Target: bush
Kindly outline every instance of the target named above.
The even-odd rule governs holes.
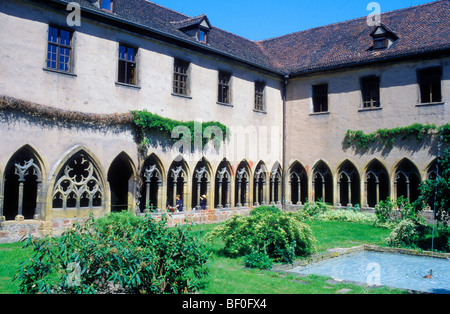
[[[375,214],[371,213],[367,213],[357,212],[353,210],[331,210],[333,211],[324,212],[316,216],[314,220],[325,221],[338,221],[342,222],[363,223],[370,223],[372,224],[376,222],[377,218]]]
[[[258,253],[252,253],[244,257],[244,264],[246,267],[253,268],[257,268],[263,270],[269,270],[273,267],[273,262],[271,258],[267,256],[267,254],[260,252],[256,252]]]
[[[330,210],[330,206],[325,203],[321,201],[316,201],[318,202],[306,202],[302,208],[298,213],[297,215],[300,220],[305,219],[309,219],[313,218],[322,213],[328,212]]]
[[[377,222],[383,224],[392,222],[397,223],[405,219],[414,220],[421,219],[420,213],[416,211],[416,210],[412,204],[410,204],[409,200],[401,196],[396,200],[392,200],[388,197],[386,201],[381,201],[375,208],[375,214],[377,218]]]
[[[223,250],[226,255],[233,257],[244,256],[256,252],[264,253],[276,261],[287,263],[291,263],[296,256],[303,257],[311,255],[315,249],[315,239],[309,226],[299,221],[292,215],[280,213],[273,213],[262,215],[251,215],[247,217],[241,216],[234,216],[211,232],[210,236],[217,236],[222,238],[226,245]]]
[[[392,231],[386,242],[389,246],[398,247],[405,247],[418,248],[418,243],[421,242],[427,232],[427,226],[421,222],[414,220],[409,219],[405,219],[399,223],[397,227]]]
[[[199,289],[199,280],[206,275],[207,256],[204,243],[190,234],[186,227],[168,228],[166,216],[159,223],[150,216],[138,217],[128,213],[121,213],[111,215],[97,222],[90,218],[85,224],[77,224],[68,230],[58,239],[30,239],[25,246],[34,246],[34,253],[27,261],[23,262],[15,279],[20,280],[19,287],[21,293],[59,293],[63,294],[80,293],[88,294],[103,293],[152,294],[167,293],[172,294],[189,293]]]
[[[410,219],[405,219],[399,223],[395,229],[391,233],[386,242],[389,246],[398,247],[403,247],[426,250],[430,251],[433,247],[434,250],[446,252],[450,252],[450,231],[448,227],[438,226],[434,231],[432,226],[427,225],[421,221]],[[434,238],[433,235],[433,230],[434,232]]]
[[[278,208],[274,206],[259,206],[251,211],[250,214],[250,215],[263,214],[280,213],[281,213],[281,210]]]

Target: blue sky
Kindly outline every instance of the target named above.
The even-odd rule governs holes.
[[[252,40],[261,40],[280,36],[294,32],[351,19],[367,16],[372,11],[367,11],[367,7],[371,0],[311,0],[307,1],[301,0],[209,0],[205,1],[195,0],[150,0],[155,3],[190,16],[196,16],[205,13],[213,26],[217,27]],[[382,13],[385,12],[430,2],[432,0],[378,0]]]

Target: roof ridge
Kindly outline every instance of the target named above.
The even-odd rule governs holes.
[[[328,24],[311,28],[306,29],[299,31],[294,32],[283,35],[262,40],[256,42],[262,43],[285,37],[290,36],[301,33],[319,29],[322,28],[335,26],[340,24],[341,25],[347,23],[354,22],[358,20],[367,19],[367,16],[362,16],[364,17],[359,17],[343,21]],[[437,3],[446,2],[450,3],[450,0],[436,0],[434,1],[425,3],[417,5],[399,9],[396,9],[384,12],[381,13],[381,16],[394,13],[396,14],[401,12],[399,11],[405,11],[419,8],[420,7],[432,5],[436,5]]]

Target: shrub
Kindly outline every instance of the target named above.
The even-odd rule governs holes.
[[[321,201],[316,201],[318,202],[306,202],[301,210],[300,209],[297,215],[300,220],[313,218],[318,215],[322,213],[327,212],[330,210],[330,206],[325,203]]]
[[[251,211],[250,214],[250,215],[263,214],[280,213],[281,213],[281,210],[278,208],[274,206],[259,206]]]
[[[410,204],[409,200],[401,196],[396,200],[392,200],[388,197],[386,201],[381,201],[375,208],[375,214],[377,217],[377,222],[383,224],[393,222],[397,223],[405,219],[416,220],[422,218],[415,208]]]
[[[273,262],[271,258],[267,256],[267,254],[260,252],[255,252],[257,253],[252,253],[244,257],[244,264],[246,267],[253,268],[257,268],[263,270],[269,270],[273,267]]]
[[[427,232],[427,226],[423,223],[416,220],[406,219],[399,223],[397,227],[391,232],[390,236],[386,239],[386,243],[390,246],[397,247],[407,247],[418,248],[418,244],[423,240],[425,235]]]
[[[333,211],[324,212],[316,216],[315,219],[321,221],[338,221],[342,222],[363,223],[375,223],[377,219],[376,215],[372,213],[367,213],[357,212],[353,210],[331,210]]]
[[[166,216],[159,222],[149,216],[137,217],[129,213],[111,214],[97,222],[90,218],[85,224],[77,224],[68,230],[58,239],[30,239],[25,246],[34,246],[34,253],[27,261],[23,262],[15,279],[20,280],[19,287],[21,293],[82,293],[86,294],[99,293],[156,294],[163,293],[176,294],[193,292],[199,289],[199,279],[206,275],[206,265],[208,258],[203,241],[191,235],[186,227],[168,228]]]
[[[297,220],[294,216],[281,213],[273,213],[264,215],[235,216],[212,231],[210,236],[217,236],[222,238],[225,244],[223,251],[227,255],[233,257],[244,256],[256,252],[266,253],[268,256],[276,261],[287,263],[291,263],[296,256],[303,257],[311,255],[315,249],[315,239],[309,226]]]

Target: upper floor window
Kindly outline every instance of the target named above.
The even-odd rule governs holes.
[[[137,49],[132,47],[125,46],[120,44],[119,47],[118,73],[118,82],[127,84],[132,85],[137,85],[137,70],[136,55]]]
[[[319,85],[312,85],[312,90],[313,112],[316,113],[328,112],[328,84],[321,84]]]
[[[101,9],[107,11],[112,12],[113,10],[113,0],[102,0],[100,1],[101,3]]]
[[[64,29],[51,26],[49,26],[48,35],[47,63],[47,68],[50,69],[65,72],[72,72],[72,32]]]
[[[189,71],[190,63],[179,59],[175,59],[174,64],[173,88],[173,93],[178,95],[189,96]]]
[[[365,77],[361,79],[362,106],[363,109],[376,108],[381,108],[380,99],[380,78],[376,76],[368,76],[370,77]]]
[[[255,100],[254,109],[257,111],[265,112],[266,108],[265,107],[265,98],[264,93],[266,84],[264,82],[258,81],[256,82],[255,83]]]
[[[219,70],[219,74],[218,95],[218,102],[224,104],[229,104],[231,103],[230,94],[231,89],[230,86],[231,74],[226,72],[220,71]]]
[[[418,71],[418,77],[420,93],[420,103],[424,104],[427,103],[438,103],[442,101],[441,79],[442,77],[442,67],[434,67],[432,68],[424,69]]]
[[[207,41],[207,33],[209,33],[205,30],[201,28],[200,28],[198,32],[198,33],[197,37],[199,42],[206,43]]]

